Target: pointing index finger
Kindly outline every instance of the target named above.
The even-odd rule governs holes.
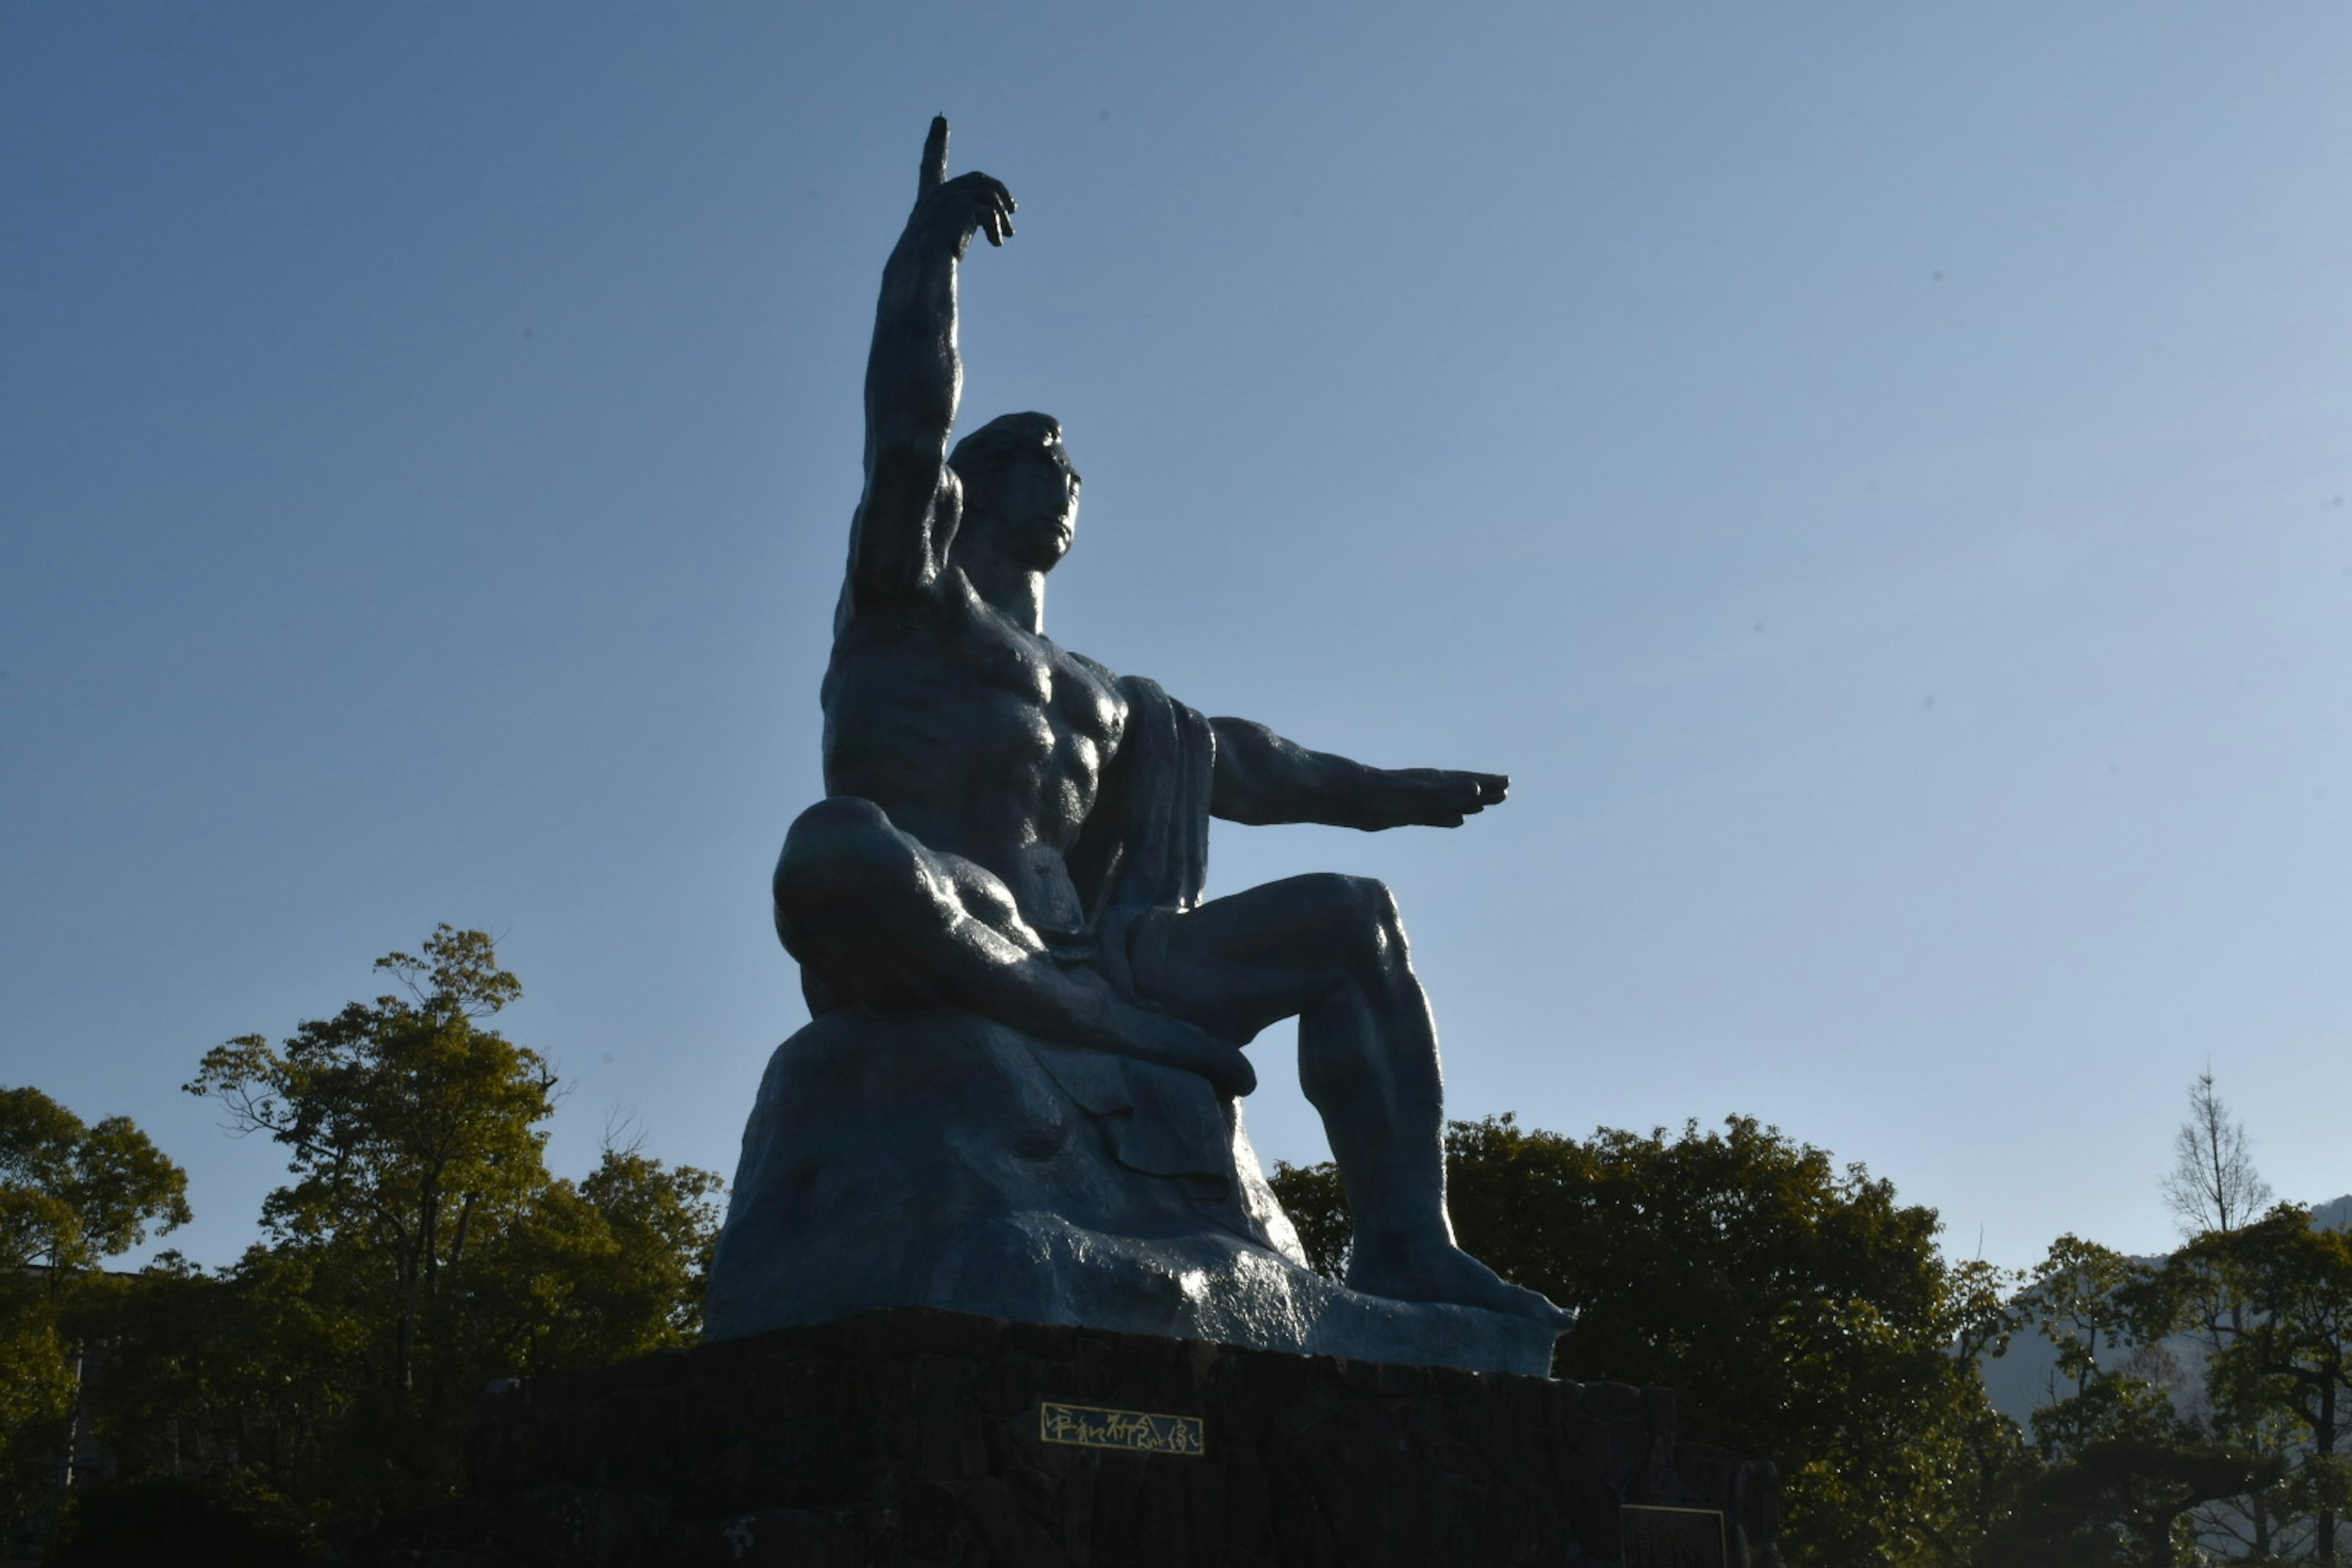
[[[919,195],[927,195],[945,181],[948,163],[949,126],[946,118],[942,115],[934,117],[928,133],[919,183]]]

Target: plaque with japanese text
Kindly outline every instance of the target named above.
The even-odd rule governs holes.
[[[1197,1416],[1163,1415],[1046,1401],[1039,1406],[1039,1435],[1042,1442],[1142,1453],[1201,1457],[1205,1453],[1203,1422]]]

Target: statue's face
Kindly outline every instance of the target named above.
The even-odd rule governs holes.
[[[1039,447],[1034,458],[1008,464],[995,475],[982,524],[995,548],[1027,569],[1049,571],[1068,550],[1074,539],[1082,479],[1069,463],[1066,448],[1057,441]]]

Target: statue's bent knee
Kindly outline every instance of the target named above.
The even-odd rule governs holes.
[[[1388,930],[1402,930],[1402,914],[1394,896],[1386,883],[1376,879],[1344,875],[1336,879],[1344,888],[1344,895],[1360,921]]]
[[[1313,873],[1297,879],[1312,888],[1321,916],[1321,927],[1350,968],[1377,967],[1393,963],[1405,952],[1402,915],[1393,894],[1385,883],[1376,879],[1336,873]]]
[[[791,825],[772,882],[776,930],[787,951],[805,966],[834,967],[849,961],[896,923],[888,917],[898,894],[915,890],[919,879],[915,850],[881,808],[862,797],[836,795],[810,806]]]

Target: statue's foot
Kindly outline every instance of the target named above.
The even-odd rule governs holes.
[[[1530,1319],[1563,1332],[1574,1323],[1575,1313],[1558,1306],[1541,1293],[1509,1283],[1474,1258],[1449,1243],[1416,1251],[1412,1257],[1392,1258],[1357,1257],[1351,1260],[1346,1280],[1349,1289],[1394,1300],[1469,1306]]]

